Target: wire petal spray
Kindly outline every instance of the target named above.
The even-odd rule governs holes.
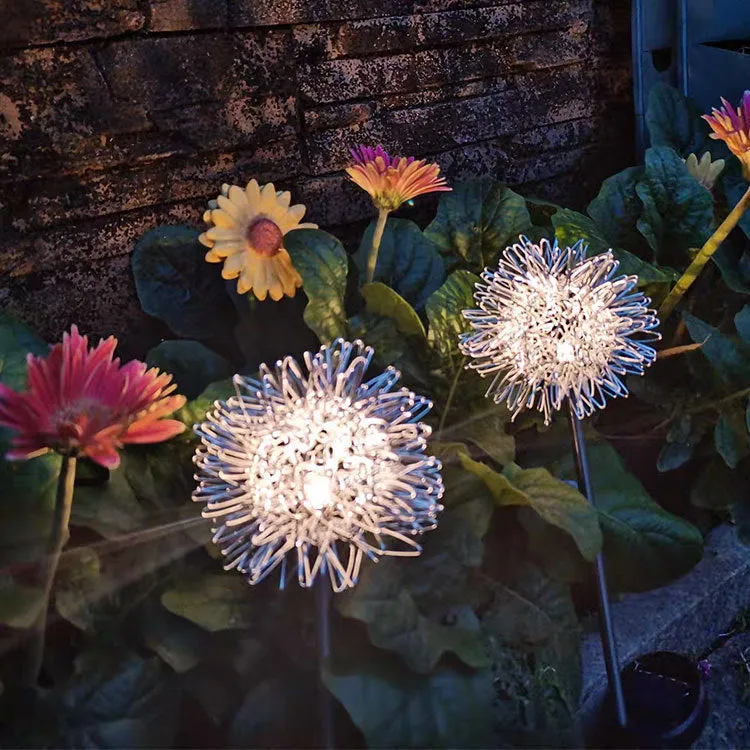
[[[215,404],[215,410],[195,430],[202,440],[195,457],[199,484],[192,499],[206,503],[203,516],[220,520],[213,539],[226,557],[226,570],[237,568],[255,585],[280,565],[283,587],[288,554],[295,557],[299,585],[310,588],[318,574],[328,573],[334,592],[356,585],[363,555],[375,560],[382,555],[417,556],[422,550],[416,538],[436,526],[443,489],[440,461],[424,452],[432,428],[420,421],[432,406],[431,401],[396,386],[401,374],[391,367],[367,381],[364,377],[374,352],[360,341],[350,343],[339,339],[316,354],[304,353],[304,369],[290,356],[272,366],[260,365],[260,380],[235,375],[236,396]]]
[[[650,300],[636,290],[637,276],[615,276],[619,263],[609,251],[586,259],[586,247],[581,240],[572,247],[560,247],[544,239],[537,246],[521,235],[520,242],[505,250],[496,270],[485,269],[474,296],[479,308],[463,312],[474,330],[461,336],[460,349],[473,360],[467,365],[483,377],[494,376],[487,393],[497,404],[506,400],[514,419],[523,408],[535,408],[544,413],[545,423],[550,423],[552,412],[560,409],[568,397],[579,419],[604,406],[608,397],[627,396],[628,391],[621,377],[629,373],[641,374],[657,357],[650,343],[659,339],[657,316],[647,307]]]

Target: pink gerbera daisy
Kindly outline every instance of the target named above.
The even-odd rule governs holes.
[[[750,180],[750,91],[745,91],[741,102],[736,111],[726,99],[722,98],[722,109],[713,108],[711,115],[704,115],[703,119],[707,121],[713,131],[711,138],[724,141],[732,153],[741,161],[745,178]]]
[[[181,421],[162,418],[184,405],[186,398],[172,393],[176,388],[170,376],[135,359],[120,367],[120,360],[112,358],[118,341],[113,337],[100,341],[96,347],[89,348],[87,339],[73,324],[70,333],[64,334],[62,343],[55,344],[45,358],[28,354],[27,390],[19,393],[0,383],[0,425],[16,430],[7,458],[18,460],[28,459],[52,450],[74,457],[84,456],[112,470],[119,465],[118,449],[127,443],[155,443],[169,439],[186,429]]]
[[[392,157],[380,146],[373,148],[360,145],[351,151],[354,162],[345,171],[355,183],[370,194],[377,210],[394,211],[405,202],[423,194],[434,192],[451,191],[444,178],[439,177],[440,165],[409,157],[396,156]]]

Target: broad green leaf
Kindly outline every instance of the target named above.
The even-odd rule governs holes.
[[[745,305],[741,311],[736,314],[734,320],[736,328],[741,338],[750,345],[750,305]]]
[[[236,393],[232,379],[228,378],[211,384],[197,397],[187,403],[173,414],[172,418],[180,420],[188,427],[187,431],[176,439],[192,442],[197,439],[193,432],[193,426],[204,421],[208,412],[212,410],[217,400],[225,401]]]
[[[635,476],[628,472],[616,451],[605,443],[588,444],[589,463],[594,493],[594,504],[597,509],[604,539],[603,550],[613,588],[622,591],[638,592],[660,587],[683,575],[693,568],[702,557],[703,539],[698,530],[686,521],[665,511],[651,499]],[[567,479],[576,479],[572,456],[568,454],[558,465],[561,476]]]
[[[492,673],[488,670],[473,670],[442,664],[426,675],[412,673],[395,657],[374,648],[363,642],[349,645],[337,640],[331,662],[324,668],[323,677],[326,686],[346,709],[351,719],[363,734],[368,748],[453,748],[495,747],[491,723],[492,706],[495,696],[492,685]]]
[[[546,522],[568,533],[574,540],[584,558],[592,561],[601,549],[602,539],[596,512],[579,492],[566,483],[554,477],[544,468],[521,469],[514,464],[507,465],[502,474],[483,463],[474,460],[460,447],[457,451],[457,457],[463,469],[475,475],[484,483],[498,506],[530,507]]]
[[[31,627],[41,612],[45,602],[43,589],[26,585],[19,582],[9,573],[3,571],[0,575],[0,624],[16,628],[25,629]]]
[[[700,114],[692,103],[676,88],[664,83],[656,83],[649,91],[646,120],[652,145],[670,147],[683,157],[687,157],[691,152],[699,156],[707,141],[706,135],[700,119]]]
[[[100,558],[93,549],[83,547],[73,550],[66,554],[63,568],[59,572],[55,586],[54,599],[56,610],[63,618],[80,629],[89,632],[94,632],[105,615],[103,611],[107,598],[113,593],[114,587],[112,583],[102,571]]]
[[[314,747],[323,745],[317,743],[315,732],[320,728],[315,725],[320,723],[317,712],[310,710],[317,698],[316,692],[317,682],[311,673],[290,674],[288,668],[283,673],[264,674],[249,689],[243,690],[243,700],[233,717],[229,727],[228,748]]]
[[[676,274],[671,271],[665,271],[652,264],[646,262],[634,254],[622,249],[612,248],[595,224],[589,217],[568,209],[561,209],[552,216],[552,222],[555,229],[555,235],[560,245],[571,246],[582,238],[589,246],[590,255],[596,255],[611,249],[613,254],[620,264],[619,272],[626,275],[634,275],[638,277],[640,287],[655,284],[668,284],[676,278]]]
[[[468,665],[474,667],[488,666],[489,662],[476,619],[468,606],[442,610],[429,617],[422,614],[404,584],[400,565],[404,561],[387,558],[365,568],[356,587],[336,598],[337,609],[344,616],[362,621],[366,624],[373,645],[399,654],[413,672],[429,673],[447,652],[451,652]],[[447,618],[449,614],[453,616],[449,625]]]
[[[28,327],[5,313],[0,313],[0,382],[10,388],[18,391],[26,389],[27,355],[31,353],[37,356],[45,355],[49,349],[48,345],[41,339]]]
[[[445,508],[437,529],[424,535],[421,541],[423,548],[421,555],[412,559],[382,558],[377,563],[364,566],[358,586],[336,597],[335,604],[342,615],[365,622],[373,645],[398,653],[413,671],[425,673],[433,669],[447,652],[451,652],[467,665],[478,667],[488,665],[485,646],[470,605],[473,597],[468,583],[481,562],[483,553],[482,539],[487,529],[492,511],[491,503],[483,486],[456,468],[446,466],[444,473],[446,484]]]
[[[439,437],[441,441],[446,438],[464,443],[472,443],[493,460],[502,466],[515,461],[515,439],[505,431],[510,421],[510,415],[505,405],[483,410],[446,428]]]
[[[643,210],[637,222],[638,229],[647,240],[658,262],[677,268],[685,268],[689,263],[688,249],[701,247],[711,234],[714,209],[713,196],[688,171],[683,161],[675,151],[665,146],[657,146],[646,150],[646,171],[636,185],[636,191],[643,204]]]
[[[210,636],[201,628],[182,617],[177,616],[168,611],[158,602],[152,599],[145,600],[139,608],[135,619],[144,645],[153,651],[178,674],[182,674],[194,668],[207,655]]]
[[[745,409],[738,406],[735,410],[725,412],[721,414],[715,426],[714,435],[714,441],[717,451],[731,469],[735,469],[741,460],[750,454],[750,441],[746,424]]]
[[[666,437],[666,442],[661,451],[657,461],[657,469],[661,472],[665,472],[679,468],[690,459],[706,432],[706,425],[703,421],[693,419],[691,415],[685,414],[673,422]]]
[[[151,367],[157,367],[162,371],[172,374],[177,387],[177,392],[191,399],[195,399],[212,383],[230,377],[232,373],[232,367],[227,360],[198,341],[182,340],[170,340],[162,342],[150,350],[146,357],[146,363]]]
[[[429,324],[428,342],[441,357],[451,363],[459,356],[458,339],[460,334],[469,330],[469,325],[462,315],[463,310],[474,307],[474,298],[475,284],[481,281],[479,277],[467,271],[460,270],[452,273],[441,287],[431,295],[426,304],[426,312]]]
[[[0,460],[0,485],[3,489],[0,495],[0,560],[1,564],[36,562],[42,557],[50,531],[55,501],[56,490],[60,467],[60,456],[51,453],[26,461],[15,462]]]
[[[734,242],[731,234],[714,253],[712,259],[719,269],[725,284],[732,290],[741,294],[750,295],[750,252],[746,248],[746,241]],[[750,237],[750,226],[746,232]]]
[[[588,205],[588,213],[611,245],[625,249],[639,257],[649,260],[653,258],[653,253],[636,226],[643,211],[643,205],[636,192],[636,185],[643,177],[645,170],[640,166],[626,169],[605,180],[597,197]]]
[[[260,614],[256,610],[250,586],[244,578],[235,573],[217,573],[192,576],[164,592],[161,598],[162,604],[171,612],[187,619],[211,632],[224,630],[245,628],[252,624]]]
[[[146,660],[134,655],[118,655],[96,652],[82,654],[77,658],[75,672],[66,682],[57,684],[53,690],[39,689],[5,696],[1,705],[2,743],[4,747],[112,748],[147,748],[171,746],[175,741],[181,692],[169,671],[156,659]]]
[[[144,312],[162,320],[179,336],[204,340],[223,336],[235,326],[237,314],[225,290],[220,264],[206,263],[205,258],[206,248],[198,242],[199,231],[186,226],[160,226],[145,233],[136,243],[131,259],[136,288]]]
[[[412,336],[416,336],[424,339],[427,335],[421,320],[409,303],[391,288],[380,282],[364,284],[361,291],[366,303],[367,310],[375,314],[392,319],[401,333]]]
[[[123,534],[132,532],[147,526],[147,515],[126,477],[125,469],[119,468],[110,472],[106,480],[100,483],[82,484],[76,487],[74,502],[71,515],[71,523],[76,526],[83,526],[94,530],[105,538],[115,538]]]
[[[731,469],[722,458],[715,457],[708,464],[691,488],[690,500],[695,506],[715,511],[729,511],[735,525],[738,539],[743,545],[750,546],[750,476],[746,460],[739,468]]]
[[[684,312],[683,317],[692,340],[696,343],[705,342],[700,348],[700,352],[711,364],[718,375],[727,385],[740,389],[748,386],[748,374],[750,370],[750,344],[738,338],[728,336],[691,314]]]
[[[456,185],[452,191],[441,196],[436,217],[425,229],[424,235],[435,244],[444,255],[455,255],[464,260],[472,270],[479,271],[486,266],[494,264],[502,251],[509,245],[517,241],[519,236],[530,228],[531,220],[524,199],[501,183],[485,176]]]
[[[348,261],[345,249],[335,237],[321,230],[301,229],[288,233],[285,237],[285,246],[291,257],[293,263],[303,280],[303,289],[309,301],[304,313],[304,319],[309,328],[316,334],[322,343],[328,343],[339,337],[347,338],[347,319],[344,302],[345,297]]]
[[[445,266],[436,246],[424,235],[418,225],[409,220],[389,217],[383,235],[379,249],[374,281],[384,283],[391,287],[417,310],[423,307],[427,299],[445,280]],[[359,269],[361,279],[365,278],[366,265],[376,222],[372,222],[365,231],[358,250],[354,254],[353,259]]]

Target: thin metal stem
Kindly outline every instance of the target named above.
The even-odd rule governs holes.
[[[323,669],[327,664],[331,656],[330,621],[330,610],[331,588],[327,576],[321,576],[315,585],[317,641],[321,675]],[[334,740],[333,702],[331,694],[321,680],[319,687],[319,713],[323,746],[327,750],[331,750],[335,747]]]
[[[627,713],[621,679],[615,636],[611,615],[603,554],[601,552],[595,559],[595,569],[599,607],[600,632],[609,683],[613,693],[618,724],[623,728],[627,726]],[[569,409],[577,471],[579,488],[591,505],[595,506],[581,419],[576,416],[572,403],[569,402]]]

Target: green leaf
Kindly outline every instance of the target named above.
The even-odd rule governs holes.
[[[69,551],[66,555],[63,568],[58,574],[55,586],[54,599],[56,611],[67,621],[84,631],[94,632],[104,617],[105,601],[112,592],[113,586],[102,571],[100,558],[93,549],[83,547]]]
[[[211,632],[248,627],[257,618],[251,589],[246,580],[236,573],[218,573],[195,576],[183,581],[175,587],[165,591],[161,598],[162,603],[170,612],[185,618]]]
[[[679,468],[690,459],[706,432],[706,424],[700,420],[694,420],[690,414],[684,414],[672,424],[666,438],[666,442],[661,451],[657,461],[657,469],[661,472],[665,472]]]
[[[127,479],[125,469],[121,467],[110,472],[106,481],[102,483],[81,485],[77,486],[71,516],[71,523],[76,526],[81,526],[92,529],[105,538],[114,538],[148,526],[146,514]]]
[[[718,452],[730,468],[735,469],[743,458],[750,454],[750,441],[746,424],[746,417],[744,408],[738,408],[731,411],[722,413],[715,426],[714,435],[714,442]]]
[[[581,238],[589,245],[589,255],[597,255],[611,249],[615,257],[620,263],[619,272],[626,275],[634,275],[638,277],[639,286],[658,284],[669,285],[678,275],[671,271],[667,272],[643,260],[637,256],[623,249],[612,248],[595,224],[589,217],[568,209],[561,209],[552,216],[552,223],[555,228],[555,235],[560,245],[571,246]]]
[[[687,157],[690,153],[698,154],[705,146],[707,138],[701,125],[700,114],[694,106],[682,93],[672,86],[659,82],[650,88],[646,116],[646,123],[649,131],[651,143],[655,146],[666,146],[672,148],[683,157]]]
[[[364,284],[361,291],[366,303],[367,311],[392,319],[395,323],[398,330],[405,335],[415,336],[424,339],[427,335],[421,320],[411,305],[394,290],[380,282]]]
[[[374,281],[384,283],[391,287],[416,309],[423,307],[427,299],[445,280],[445,266],[436,246],[423,234],[418,225],[409,220],[389,217],[383,235],[379,249]],[[375,225],[374,220],[365,231],[358,250],[354,254],[353,258],[360,272],[361,278],[365,279],[366,263],[372,241]]]
[[[728,385],[740,389],[747,386],[750,369],[750,344],[736,338],[728,336],[691,314],[684,312],[683,317],[692,340],[696,343],[704,342],[700,348],[700,353],[707,358],[720,378]]]
[[[403,561],[386,558],[365,568],[357,587],[336,598],[337,609],[343,616],[356,619],[367,624],[371,642],[376,646],[399,654],[413,672],[428,673],[435,667],[445,653],[451,652],[472,668],[487,666],[489,662],[476,619],[469,607],[454,607],[435,614],[432,619],[420,613],[416,603],[404,585],[400,566]]]
[[[114,748],[146,748],[171,746],[175,742],[180,694],[179,687],[158,660],[145,660],[133,655],[120,655],[98,652],[86,652],[77,658],[75,672],[65,683],[57,684],[53,690],[37,689],[4,696],[0,721],[3,727],[2,745],[6,747]]]
[[[429,324],[428,341],[441,358],[453,362],[459,354],[458,345],[458,336],[469,329],[469,325],[462,315],[463,310],[474,307],[474,286],[482,280],[474,274],[464,270],[460,270],[452,273],[441,287],[431,295],[426,304],[426,312]]]
[[[0,562],[4,565],[12,563],[25,563],[38,561],[44,553],[51,526],[61,459],[58,455],[50,453],[27,461],[15,462],[0,460],[0,485],[3,489],[0,495]]]
[[[473,444],[494,461],[502,466],[515,461],[515,441],[512,435],[506,433],[506,427],[510,422],[510,414],[504,405],[482,411],[447,427],[439,436],[441,440],[447,437],[456,441]]]
[[[725,284],[732,290],[741,294],[750,295],[750,253],[746,248],[746,243],[732,242],[731,235],[713,254],[712,259],[719,269]],[[746,232],[750,237],[750,226]],[[746,211],[745,216],[749,216]]]
[[[197,439],[192,430],[193,426],[204,421],[208,412],[212,410],[217,400],[225,401],[236,393],[232,378],[228,378],[211,384],[196,398],[188,402],[173,414],[172,418],[180,420],[188,427],[188,431],[177,437],[177,440],[186,440],[192,443]]]
[[[653,255],[643,237],[638,230],[637,223],[643,211],[643,205],[636,191],[636,185],[642,178],[645,171],[643,167],[631,167],[620,172],[604,181],[598,195],[588,206],[588,213],[612,246],[623,248],[641,258],[652,259]]]
[[[345,297],[348,262],[346,251],[339,241],[333,236],[320,230],[301,229],[288,233],[285,237],[285,246],[291,257],[293,263],[303,280],[303,289],[309,301],[304,313],[304,319],[309,328],[316,334],[322,343],[328,343],[339,337],[347,338],[347,319],[344,302]]]
[[[24,585],[15,580],[10,573],[4,572],[0,574],[0,624],[15,628],[26,629],[32,626],[41,612],[45,602],[44,591],[40,588]]]
[[[136,288],[144,312],[162,320],[179,336],[204,340],[223,336],[234,327],[238,315],[226,292],[221,275],[221,265],[205,262],[206,249],[198,241],[199,232],[187,226],[160,226],[145,233],[135,245],[131,259]]]
[[[750,344],[750,305],[745,305],[741,311],[736,314],[734,320],[736,328],[740,336],[746,343]]]
[[[521,234],[531,227],[531,219],[524,199],[502,184],[486,176],[455,185],[453,191],[442,195],[435,218],[425,229],[424,235],[435,244],[444,255],[454,255],[463,259],[473,270],[478,271],[488,265],[493,265],[506,246],[515,242]]]
[[[686,521],[665,511],[651,499],[637,479],[625,469],[624,464],[615,450],[605,443],[589,444],[589,464],[594,493],[594,503],[597,509],[604,538],[603,550],[613,588],[622,591],[640,592],[660,587],[685,574],[701,560],[704,540],[698,530]],[[560,475],[567,479],[574,479],[576,473],[572,458],[569,454],[559,465]]]
[[[568,533],[575,541],[583,557],[592,561],[601,550],[602,538],[596,512],[579,492],[564,482],[550,475],[546,469],[536,468],[524,470],[512,464],[505,467],[504,474],[496,472],[486,465],[471,459],[468,454],[460,452],[458,458],[463,468],[481,478],[499,506],[524,506],[532,508],[542,519]]]
[[[353,722],[363,734],[369,748],[439,748],[456,747],[467,748],[495,746],[491,723],[491,713],[494,694],[490,670],[473,671],[441,664],[428,675],[419,675],[409,671],[398,659],[363,643],[357,643],[346,649],[343,641],[336,641],[333,661],[323,670],[323,678],[327,687],[344,706]]]
[[[193,399],[200,395],[211,383],[230,377],[232,373],[232,367],[227,360],[198,341],[182,340],[171,340],[162,342],[150,350],[146,357],[146,364],[172,374],[177,385],[177,392],[185,396],[189,399]]]
[[[184,618],[174,615],[153,599],[146,599],[139,609],[136,620],[144,645],[153,651],[178,674],[182,674],[194,668],[206,656],[210,638],[205,631]]]
[[[730,209],[738,203],[748,188],[748,181],[745,179],[740,161],[730,153],[723,142],[711,140],[710,143],[716,145],[720,144],[724,151],[718,155],[726,160],[726,165],[721,177],[720,183],[726,198],[727,204]],[[750,213],[746,210],[739,220],[738,225],[747,237],[750,237]],[[723,246],[727,245],[725,240]]]
[[[713,196],[688,171],[683,161],[675,151],[665,146],[658,146],[647,149],[645,173],[636,186],[636,191],[643,204],[643,211],[637,223],[638,229],[646,238],[656,258],[660,263],[679,268],[687,267],[691,258],[687,252],[691,248],[700,248],[710,236],[714,211]]]
[[[28,327],[5,313],[0,313],[0,382],[8,387],[18,391],[25,389],[27,368],[26,361],[29,353],[39,356],[45,355],[49,350],[49,346]]]

